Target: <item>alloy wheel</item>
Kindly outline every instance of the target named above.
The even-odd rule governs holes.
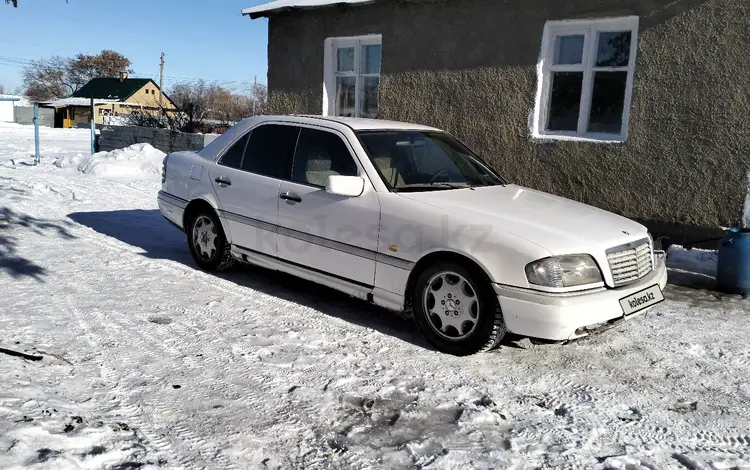
[[[476,291],[469,281],[461,275],[451,271],[444,271],[433,275],[425,286],[423,297],[423,306],[430,325],[440,336],[453,341],[460,340],[467,337],[473,332],[477,325],[480,308],[479,301]]]
[[[193,225],[193,245],[196,251],[203,260],[210,260],[216,255],[217,251],[216,240],[217,242],[217,228],[211,219],[207,215],[202,215],[198,217]]]

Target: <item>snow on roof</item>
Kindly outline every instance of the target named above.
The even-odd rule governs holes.
[[[14,105],[18,107],[27,107],[32,105],[32,104],[28,97],[19,95],[0,94],[0,101],[10,101],[14,102]]]
[[[288,9],[318,8],[340,4],[361,4],[374,2],[376,0],[275,0],[253,7],[247,8],[242,10],[242,15],[249,15],[251,19],[262,17],[266,17],[273,13]]]
[[[41,102],[40,104],[57,107],[62,106],[90,106],[91,100],[88,98],[70,97],[72,98],[65,98],[51,101]],[[117,102],[120,100],[98,99],[94,99],[94,104],[96,105]]]

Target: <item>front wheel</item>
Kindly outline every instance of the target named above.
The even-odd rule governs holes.
[[[221,271],[226,269],[234,263],[230,251],[230,247],[218,218],[214,213],[206,211],[200,211],[190,218],[190,223],[186,232],[191,255],[200,268],[207,271]]]
[[[443,262],[430,267],[421,273],[416,282],[412,294],[412,306],[416,323],[429,342],[442,352],[462,356],[492,349],[497,346],[506,333],[497,297],[484,273],[468,269],[461,265],[450,262]]]

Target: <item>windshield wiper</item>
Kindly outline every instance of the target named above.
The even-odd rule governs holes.
[[[396,192],[402,192],[426,190],[439,190],[462,189],[469,189],[474,190],[473,186],[467,183],[434,182],[436,183],[418,183],[405,185],[394,188]]]

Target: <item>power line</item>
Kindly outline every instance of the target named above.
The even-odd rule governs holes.
[[[197,85],[201,82],[209,86],[215,85],[227,88],[231,91],[250,89],[258,82],[246,80],[233,80],[207,79],[191,77],[164,75],[164,79],[170,82],[174,85],[178,84],[189,85]],[[38,60],[6,56],[0,56],[0,65],[22,68],[26,68],[35,64]],[[142,74],[135,72],[131,76],[143,78],[149,78],[155,81],[159,80],[159,73],[147,74]]]
[[[14,62],[26,64],[30,64],[34,62],[33,60],[27,59],[23,59],[14,57],[4,56],[0,56],[0,60],[11,62]]]
[[[177,83],[184,83],[195,84],[202,80],[205,83],[211,85],[245,85],[249,86],[254,84],[254,82],[249,80],[233,80],[207,79],[192,77],[165,75],[164,79]],[[0,63],[7,65],[29,66],[34,64],[37,60],[5,56],[0,56]],[[156,80],[159,75],[158,73],[146,74],[141,74],[136,72],[131,75],[136,75],[141,77],[150,78]]]

